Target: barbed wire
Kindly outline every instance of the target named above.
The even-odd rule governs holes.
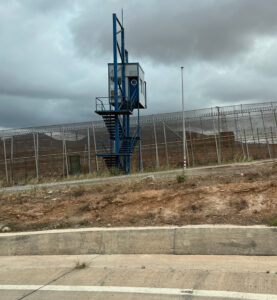
[[[225,116],[242,115],[248,113],[255,115],[255,113],[265,112],[269,112],[277,110],[277,101],[272,102],[268,102],[248,104],[244,104],[228,106],[214,107],[202,109],[192,110],[185,111],[185,115],[186,123],[190,123],[200,118],[204,120],[210,119],[211,120],[219,116]],[[72,131],[85,130],[92,127],[99,129],[105,128],[105,123],[101,120],[96,121],[73,123],[69,123],[52,125],[31,127],[23,128],[0,130],[0,137],[2,138],[23,135],[34,133],[48,133],[55,132],[62,133],[66,131]],[[140,124],[143,125],[151,124],[153,122],[161,122],[180,121],[182,118],[182,111],[177,112],[167,113],[140,116]],[[130,120],[131,127],[137,124],[137,116],[132,116]]]

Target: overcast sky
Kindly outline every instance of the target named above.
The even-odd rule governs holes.
[[[120,0],[0,0],[0,99],[1,103],[0,116],[0,127],[22,127],[70,122],[89,121],[97,118],[94,112],[94,100],[96,96],[107,96],[107,63],[112,61],[112,13],[116,12],[120,16],[122,7],[124,11],[124,24],[126,31],[126,47],[129,52],[129,61],[139,61],[146,74],[148,101],[147,114],[178,111],[181,107],[181,92],[180,65],[184,66],[184,77],[186,109],[193,109],[214,106],[255,102],[272,101],[277,98],[277,0],[269,0]]]

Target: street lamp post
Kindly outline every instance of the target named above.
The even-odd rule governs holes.
[[[185,171],[187,166],[186,161],[186,138],[185,121],[184,104],[184,92],[183,75],[183,71],[184,67],[181,67],[181,74],[182,90],[182,115],[183,131],[183,150],[184,162],[183,169],[185,173]]]

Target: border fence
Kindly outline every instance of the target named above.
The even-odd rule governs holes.
[[[103,172],[106,168],[105,163],[96,154],[104,147],[101,141],[108,140],[108,134],[103,121],[86,122],[29,128],[4,130],[0,131],[0,179],[3,184],[21,184],[33,178],[41,179],[47,177],[66,177],[71,174],[80,173]],[[277,102],[266,102],[262,103],[237,105],[187,111],[185,112],[187,161],[188,167],[221,163],[232,161],[265,159],[277,157]],[[150,115],[140,117],[141,135],[140,147],[136,147],[136,152],[132,158],[132,170],[142,169],[146,170],[163,167],[183,167],[182,140],[182,112],[169,113]],[[137,118],[131,117],[131,129],[135,130]],[[138,158],[139,148],[141,152],[141,159]]]

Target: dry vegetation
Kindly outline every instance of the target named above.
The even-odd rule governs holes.
[[[0,224],[8,224],[12,230],[33,230],[58,228],[104,226],[138,226],[161,225],[210,224],[241,224],[245,225],[267,223],[271,225],[277,224],[276,220],[277,212],[277,162],[270,165],[246,166],[240,175],[225,175],[187,178],[183,183],[176,180],[142,180],[135,182],[127,182],[119,184],[106,184],[87,186],[64,187],[57,189],[35,189],[27,192],[15,193],[0,193]]]

